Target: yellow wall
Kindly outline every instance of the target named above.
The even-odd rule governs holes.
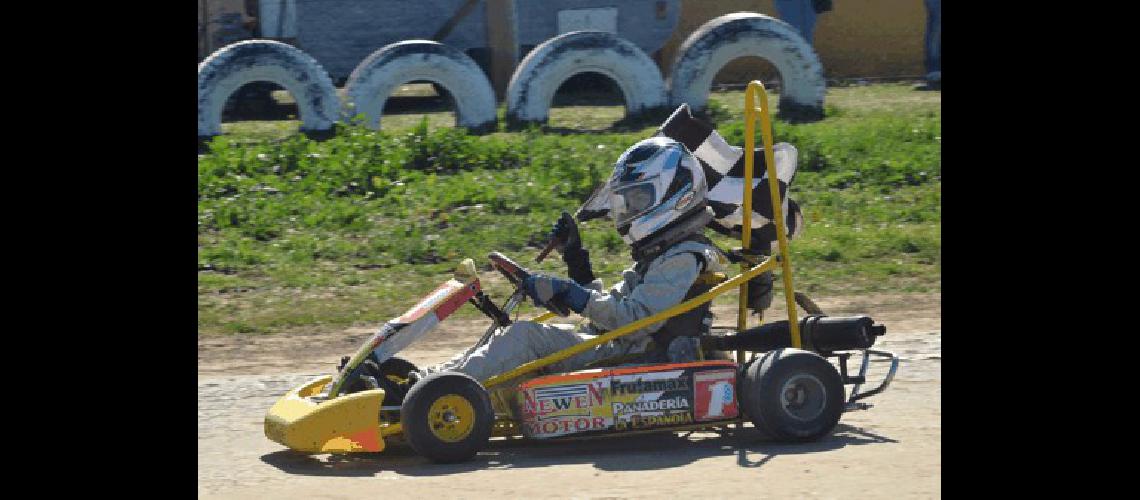
[[[825,77],[832,78],[919,76],[923,74],[923,41],[925,32],[926,14],[923,0],[833,0],[833,10],[817,16],[814,39],[814,47],[823,64]],[[668,74],[678,47],[691,32],[707,21],[724,14],[743,11],[755,12],[776,17],[773,0],[682,0],[681,17],[676,31],[659,52],[657,59],[664,73]],[[741,83],[759,77],[766,79],[771,77],[771,66],[766,63],[746,60],[738,60],[728,64],[721,72],[717,83]]]

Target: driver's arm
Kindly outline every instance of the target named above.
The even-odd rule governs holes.
[[[696,257],[689,253],[680,253],[667,258],[648,269],[642,282],[627,295],[604,293],[593,291],[584,309],[581,314],[592,321],[597,327],[608,331],[660,312],[682,302],[687,292],[699,274],[699,267]],[[641,337],[657,330],[663,326],[664,320],[630,334],[631,338]]]

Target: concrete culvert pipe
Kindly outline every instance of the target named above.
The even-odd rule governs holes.
[[[735,13],[722,16],[709,21],[690,34],[679,48],[668,83],[671,107],[687,103],[694,110],[705,109],[713,78],[727,63],[740,57],[753,56],[768,60],[777,68],[782,80],[780,91],[780,115],[813,119],[822,117],[826,85],[820,61],[810,44],[789,24],[769,16],[753,13]]]
[[[327,73],[317,61],[297,48],[280,42],[265,40],[248,40],[226,46],[213,53],[198,65],[198,134],[200,138],[221,134],[221,114],[228,98],[239,88],[249,83],[260,81],[271,82],[285,88],[296,100],[302,122],[301,131],[328,131],[339,117],[340,103],[333,85]]]
[[[453,97],[456,110],[457,125],[480,131],[493,129],[496,121],[496,103],[492,86],[484,73],[472,59],[455,48],[430,40],[408,40],[388,45],[374,52],[356,67],[346,82],[346,113],[349,119],[363,113],[367,126],[379,128],[384,105],[388,98],[400,85],[413,81],[429,81],[446,89]]]
[[[599,73],[612,79],[622,91],[629,116],[666,104],[666,96],[664,83],[657,65],[633,43],[609,33],[593,31],[578,31],[555,37],[535,47],[521,62],[512,76],[507,91],[507,117],[510,122],[547,122],[553,97],[561,84],[576,74],[591,72]]]

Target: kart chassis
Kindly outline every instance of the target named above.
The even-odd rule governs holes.
[[[473,262],[468,258],[457,268],[455,277],[399,319],[388,323],[349,359],[337,375],[314,380],[288,393],[269,412],[264,425],[267,437],[303,452],[375,452],[384,449],[384,440],[398,438],[404,430],[400,415],[405,405],[382,404],[385,394],[381,381],[360,372],[365,360],[382,364],[467,301],[492,319],[492,324],[464,355],[469,355],[511,323],[510,314],[526,299],[521,284],[528,272],[503,255],[492,252],[490,262],[518,288],[499,308],[482,291]],[[583,375],[579,372],[534,377],[542,369],[610,341],[705,304],[720,295],[738,289],[740,297],[737,331],[747,330],[747,281],[779,266],[786,301],[792,348],[802,347],[788,247],[787,230],[777,183],[770,185],[777,242],[771,257],[750,253],[752,210],[743,210],[741,273],[724,280],[707,292],[666,310],[478,382],[491,394],[495,409],[493,436],[517,436],[523,428],[519,412],[525,390],[563,387],[552,381],[550,386],[542,386],[543,379]],[[826,352],[818,354],[836,359],[842,383],[855,385],[843,403],[843,412],[870,408],[863,400],[887,390],[898,368],[898,357],[887,350],[864,349],[854,352]],[[749,83],[745,96],[745,152],[755,149],[755,123],[760,124],[768,177],[776,178],[767,92],[759,81]],[[745,416],[738,410],[732,415],[709,421],[612,432],[569,433],[558,438],[565,439],[646,432],[691,430],[743,423]],[[731,366],[738,373],[758,358],[736,350],[734,362],[700,361],[690,367],[644,365],[640,373],[651,375],[673,369],[701,369]],[[868,368],[874,358],[891,363],[882,381],[872,389],[859,391],[867,382]],[[618,368],[587,371],[583,380],[615,380],[623,376]],[[540,322],[570,313],[564,306],[552,304],[553,311],[533,319]],[[371,389],[345,394],[346,383],[356,378],[363,380]],[[745,153],[745,186],[751,186],[754,175],[753,156]],[[849,373],[848,360],[857,353],[861,356],[856,376]],[[744,188],[744,207],[751,207],[751,189]],[[736,405],[740,387],[733,387],[732,404]],[[605,407],[614,404],[607,398]]]

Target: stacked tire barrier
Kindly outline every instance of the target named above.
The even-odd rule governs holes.
[[[340,117],[340,103],[331,79],[317,61],[295,47],[280,42],[264,40],[248,40],[229,45],[213,53],[198,65],[198,137],[205,137],[221,134],[221,115],[227,99],[239,88],[249,83],[263,81],[275,83],[285,88],[296,100],[302,122],[301,131],[327,131]]]
[[[794,117],[821,118],[826,87],[821,63],[811,46],[791,25],[772,17],[753,13],[733,13],[713,19],[695,30],[681,45],[669,79],[670,102],[674,107],[687,102],[692,110],[700,110],[705,107],[713,79],[718,71],[731,61],[741,57],[754,56],[766,59],[776,67],[782,78],[780,93],[780,115]]]
[[[478,131],[493,130],[496,119],[496,104],[492,85],[478,65],[469,57],[456,49],[437,42],[425,40],[412,40],[392,44],[377,50],[355,68],[345,85],[348,114],[361,113],[365,115],[367,126],[378,129],[385,101],[401,84],[413,81],[429,81],[445,88],[454,100],[457,125]]]
[[[635,45],[615,35],[603,32],[579,31],[557,36],[535,47],[518,65],[508,85],[507,98],[507,119],[511,122],[544,122],[548,120],[549,111],[555,92],[564,81],[577,74],[591,72],[602,74],[616,82],[623,94],[627,110],[630,115],[666,105],[666,94],[664,82],[656,64]]]
[[[783,81],[780,91],[780,114],[786,117],[821,119],[826,85],[818,56],[792,26],[771,17],[752,13],[734,13],[711,20],[690,34],[682,45],[666,81],[657,65],[635,44],[615,34],[598,31],[576,31],[554,37],[535,47],[517,66],[509,82],[506,98],[507,118],[510,123],[546,123],[555,92],[568,79],[580,73],[599,73],[613,80],[622,91],[628,116],[665,106],[674,107],[686,102],[694,111],[705,108],[713,78],[731,60],[749,56],[765,58],[777,68]],[[406,40],[382,47],[360,62],[346,81],[343,103],[324,68],[300,49],[277,41],[248,40],[225,46],[202,61],[198,68],[198,134],[200,139],[221,134],[221,115],[227,99],[242,86],[252,82],[271,82],[285,88],[296,99],[304,132],[328,131],[337,121],[349,121],[361,116],[365,125],[379,129],[385,101],[400,85],[415,81],[428,81],[447,90],[454,100],[457,125],[481,132],[496,128],[496,103],[492,86],[482,69],[467,55],[451,46],[428,40]]]

